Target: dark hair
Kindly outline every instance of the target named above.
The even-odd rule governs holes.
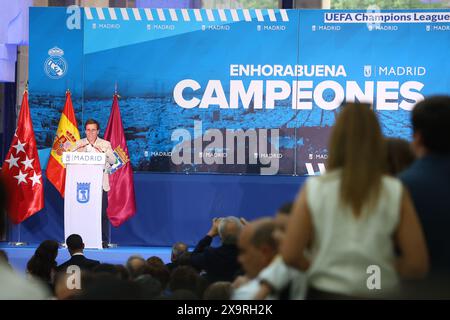
[[[120,279],[125,280],[130,280],[130,274],[128,270],[124,265],[119,264],[115,265],[115,266],[117,270],[117,274]]]
[[[51,276],[52,270],[56,270],[57,263],[56,262],[56,258],[58,253],[59,243],[53,240],[45,240],[39,245],[34,254],[28,262],[27,265],[27,269],[29,273],[38,278],[46,282],[51,282]]]
[[[416,104],[412,112],[412,124],[414,133],[420,133],[422,138],[423,144],[430,153],[445,154],[450,153],[450,96],[432,96]]]
[[[145,268],[144,273],[145,274],[149,274],[160,282],[163,290],[166,288],[168,283],[169,283],[170,277],[170,272],[166,265],[150,265]]]
[[[73,251],[82,249],[84,248],[84,244],[81,236],[77,234],[72,234],[68,236],[66,240],[66,244],[69,250]]]
[[[90,118],[91,119],[88,119],[85,123],[85,130],[87,126],[87,125],[92,124],[96,124],[97,128],[97,130],[100,130],[100,126],[98,121],[95,120]]]
[[[288,215],[290,214],[292,210],[293,204],[292,202],[289,202],[284,204],[278,209],[277,213],[279,213],[283,214]]]
[[[164,265],[164,263],[162,259],[156,256],[152,256],[150,257],[149,257],[146,261],[149,266],[154,265]]]
[[[193,291],[184,289],[179,289],[172,292],[172,293],[168,299],[173,300],[184,300],[182,301],[191,300],[199,300],[199,297]]]
[[[179,256],[176,261],[178,266],[186,265],[190,265],[191,263],[191,259],[192,253],[187,251],[186,251]]]
[[[408,141],[402,139],[394,138],[386,138],[387,156],[387,168],[388,174],[394,176],[398,174],[410,166],[415,160],[415,156],[411,147]]]
[[[220,281],[218,282],[212,283],[205,291],[203,297],[204,300],[230,300],[231,298],[232,291],[231,282]]]
[[[116,266],[117,265],[106,263],[102,263],[97,265],[92,269],[92,273],[104,276],[102,275],[108,274],[114,276],[119,279],[122,277],[121,272]]]
[[[139,285],[135,282],[123,280],[109,274],[102,274],[95,277],[84,285],[83,289],[80,295],[74,299],[81,300],[137,300],[141,299],[141,291]]]
[[[154,299],[158,297],[162,292],[162,287],[159,281],[148,274],[145,274],[138,277],[133,281],[138,284],[141,290],[142,298],[145,299]]]
[[[174,269],[171,275],[169,285],[169,289],[173,292],[177,290],[182,289],[188,290],[196,293],[197,289],[199,275],[195,269],[189,266],[181,266]]]

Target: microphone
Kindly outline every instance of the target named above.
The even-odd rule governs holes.
[[[101,153],[105,153],[105,151],[103,151],[99,148],[88,142],[88,143],[79,146],[70,152],[73,152],[77,151],[77,150],[85,147],[90,146],[94,149]]]
[[[101,153],[104,153],[104,151],[103,151],[99,148],[91,144],[92,147]]]

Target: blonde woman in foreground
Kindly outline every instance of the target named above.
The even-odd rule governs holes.
[[[287,264],[307,272],[308,284],[307,299],[399,298],[399,278],[420,278],[425,276],[429,268],[427,249],[422,229],[409,195],[398,179],[384,175],[386,160],[384,143],[378,120],[368,104],[347,104],[339,114],[331,135],[327,168],[327,173],[320,177],[309,178],[296,199],[288,226],[286,236],[281,247],[282,257]]]

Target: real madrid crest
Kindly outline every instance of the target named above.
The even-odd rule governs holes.
[[[57,79],[61,78],[66,74],[68,67],[67,61],[63,58],[64,52],[63,50],[55,46],[48,51],[49,56],[46,60],[44,64],[44,70],[48,77],[52,79]]]

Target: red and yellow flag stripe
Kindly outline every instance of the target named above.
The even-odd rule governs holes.
[[[77,127],[77,123],[71,99],[70,91],[67,91],[65,105],[61,116],[49,159],[46,174],[48,179],[55,187],[58,190],[62,197],[64,197],[65,181],[65,167],[62,161],[62,156],[63,152],[72,150],[75,146],[75,142],[81,138]]]

